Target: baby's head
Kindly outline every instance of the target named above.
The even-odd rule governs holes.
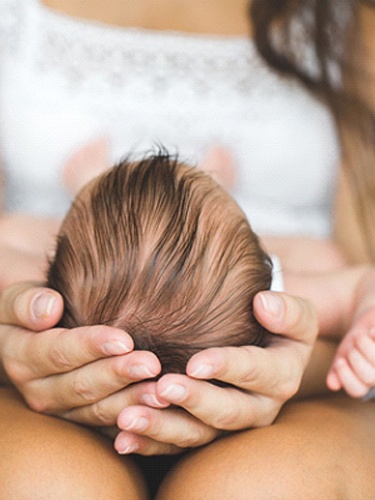
[[[60,325],[68,328],[85,325],[104,324],[122,328],[132,336],[136,349],[150,350],[156,354],[162,363],[163,373],[184,372],[187,361],[194,353],[208,347],[252,344],[262,346],[266,343],[267,334],[253,316],[252,303],[255,294],[270,287],[272,267],[269,258],[262,249],[244,214],[226,191],[208,175],[199,170],[180,163],[166,154],[160,153],[136,162],[124,161],[92,181],[81,191],[64,220],[58,237],[56,252],[48,270],[47,285],[61,292],[65,301],[65,310]]]

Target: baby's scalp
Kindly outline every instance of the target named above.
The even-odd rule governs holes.
[[[185,364],[192,354],[206,347],[222,345],[264,344],[266,334],[252,315],[252,300],[257,291],[269,288],[271,279],[271,264],[243,213],[228,193],[207,174],[179,162],[177,158],[163,153],[148,156],[138,162],[124,161],[96,179],[83,189],[66,217],[58,239],[56,254],[48,273],[49,286],[59,289],[65,298],[66,306],[62,324],[69,327],[101,323],[122,327],[133,336],[136,348],[153,350],[160,358],[165,371],[184,371]]]

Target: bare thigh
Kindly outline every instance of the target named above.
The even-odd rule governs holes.
[[[214,500],[260,500],[295,500],[369,500],[375,498],[375,402],[364,403],[347,398],[332,396],[325,399],[287,404],[274,426],[257,429],[231,435],[190,454],[169,474],[159,492],[158,500]]]
[[[0,388],[0,498],[15,500],[74,499],[104,499],[108,500],[127,499],[135,500],[147,498],[141,479],[135,467],[129,459],[118,456],[112,449],[111,443],[93,431],[55,418],[38,414],[29,410],[15,392],[9,388]]]

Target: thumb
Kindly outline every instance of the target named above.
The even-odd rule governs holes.
[[[57,292],[51,289],[46,288],[35,282],[21,282],[12,285],[3,290],[0,296],[0,323],[9,324],[27,328],[36,331],[42,331],[54,327],[58,322],[62,316],[64,304],[61,295]]]
[[[254,313],[258,321],[268,330],[272,333],[286,335],[290,340],[301,341],[304,343],[311,344],[315,341],[318,333],[318,321],[315,309],[311,303],[306,299],[280,292],[263,291],[258,293],[255,297],[253,303]]]

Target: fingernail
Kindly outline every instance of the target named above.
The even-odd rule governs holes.
[[[123,447],[119,447],[119,449],[117,450],[119,454],[123,455],[128,454],[130,454],[138,450],[139,449],[139,445],[136,443],[126,445],[125,443]]]
[[[187,395],[187,391],[185,387],[179,384],[170,384],[164,391],[160,393],[160,396],[164,397],[169,400],[171,400],[174,402],[181,402],[185,399]]]
[[[51,314],[56,298],[53,294],[46,292],[41,292],[34,297],[30,305],[31,309],[31,313],[35,319],[42,319],[47,318]]]
[[[143,417],[137,417],[128,422],[122,423],[121,428],[128,431],[144,431],[147,427],[149,423],[147,419]]]
[[[148,394],[148,393],[141,396],[141,401],[144,405],[149,406],[155,408],[164,408],[170,405],[168,402],[162,403],[164,402],[160,402],[154,394]]]
[[[205,379],[206,378],[211,378],[213,377],[215,372],[213,366],[208,364],[204,364],[199,366],[194,370],[189,373],[193,377]]]
[[[107,355],[119,355],[128,353],[132,350],[122,342],[120,341],[111,341],[104,343],[102,347],[102,351]]]
[[[275,317],[275,319],[278,319],[283,315],[284,305],[281,299],[275,294],[271,292],[262,292],[259,294],[264,308],[266,311]]]
[[[143,365],[132,365],[130,369],[130,374],[133,378],[137,379],[152,378],[156,376],[157,374],[152,372],[147,366]]]

